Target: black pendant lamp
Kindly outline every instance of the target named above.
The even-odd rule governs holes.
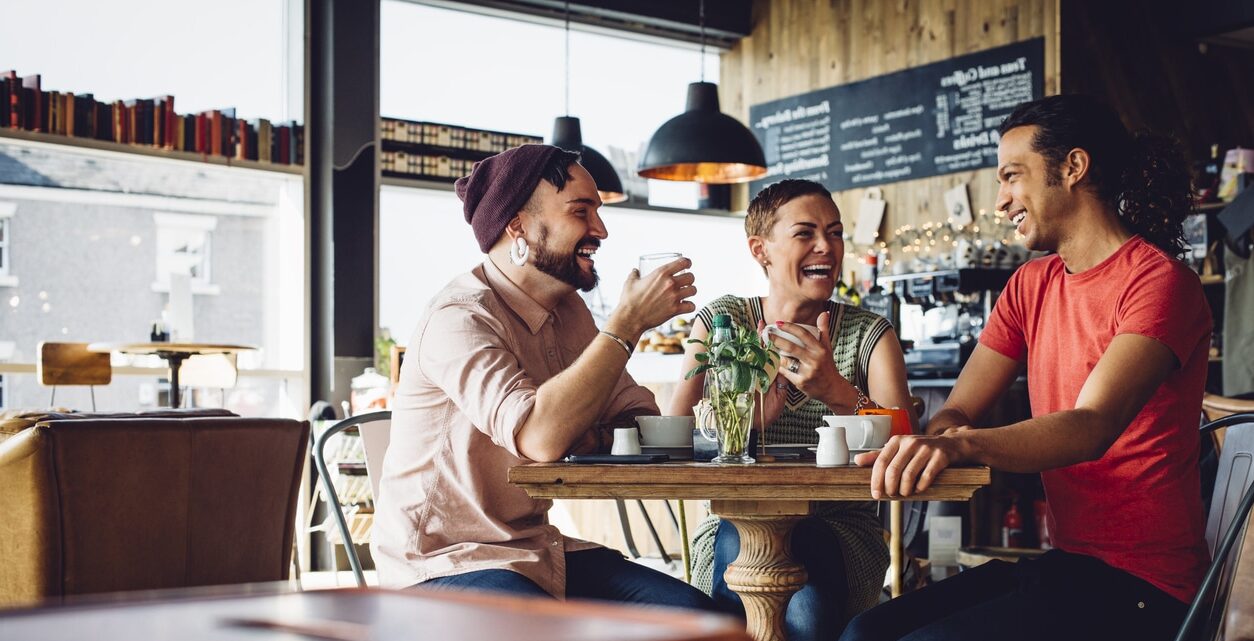
[[[587,170],[594,180],[603,203],[614,203],[626,201],[628,197],[624,191],[621,180],[608,159],[596,150],[583,144],[579,117],[561,116],[556,118],[550,143],[558,148],[581,153],[580,164]]]
[[[566,76],[566,115],[557,117],[554,123],[550,144],[565,150],[580,153],[580,163],[589,173],[594,180],[601,199],[604,204],[623,202],[628,200],[620,178],[610,162],[600,153],[594,149],[583,144],[582,139],[580,120],[569,115],[569,40],[570,36],[569,17],[569,1],[565,5],[565,27],[566,47],[565,54]]]
[[[736,119],[721,113],[716,84],[704,82],[704,0],[700,1],[700,9],[702,81],[689,84],[685,112],[665,122],[653,135],[640,162],[638,174],[646,178],[677,181],[691,181],[713,184],[740,183],[760,178],[767,173],[765,158],[761,147],[751,131]]]

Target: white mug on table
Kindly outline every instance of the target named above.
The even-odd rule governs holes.
[[[826,415],[821,418],[829,426],[842,426],[846,434],[846,440],[849,450],[858,450],[877,449],[883,447],[891,435],[892,425],[892,415]]]

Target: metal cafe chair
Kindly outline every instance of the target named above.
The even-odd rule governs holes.
[[[1202,433],[1209,434],[1218,429],[1226,428],[1226,437],[1220,455],[1218,473],[1207,520],[1206,535],[1212,554],[1212,562],[1177,634],[1176,641],[1213,638],[1224,617],[1232,583],[1236,573],[1238,557],[1229,553],[1244,536],[1254,497],[1254,413],[1239,413],[1207,423],[1200,428]],[[1220,532],[1224,533],[1222,540],[1217,539]]]
[[[379,476],[383,458],[389,439],[391,411],[378,411],[350,417],[333,424],[316,437],[313,446],[314,461],[331,514],[344,545],[344,549],[358,586],[366,587],[366,582],[360,559],[354,547],[354,539],[328,467],[326,457],[326,445],[331,438],[352,427],[358,428],[365,450],[367,471],[373,496],[377,496]]]
[[[635,543],[626,506],[626,501],[622,499],[615,499],[616,506],[625,545],[631,557],[636,560],[642,556]],[[645,524],[663,562],[668,564],[672,563],[672,558],[666,551],[660,536],[642,500],[635,500]],[[682,538],[686,535],[680,526],[679,521],[669,501],[663,501],[673,525]]]

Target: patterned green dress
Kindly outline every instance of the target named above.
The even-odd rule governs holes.
[[[873,606],[878,602],[890,556],[874,502],[821,502],[815,515],[824,521],[841,543],[848,588],[845,616],[849,618]],[[886,319],[866,310],[829,301],[830,317],[828,331],[832,339],[833,359],[840,374],[864,392],[867,388],[867,369],[874,346],[891,326]],[[766,430],[766,443],[802,443],[817,444],[817,433],[814,428],[822,424],[821,416],[832,413],[823,402],[812,399],[790,385],[785,408],[778,419]],[[712,591],[715,535],[719,524],[718,516],[710,515],[696,530],[692,543],[693,584],[708,594]],[[718,298],[700,311],[698,316],[707,328],[712,326],[713,315],[721,313],[730,314],[736,324],[755,328],[763,316],[761,297],[743,298],[729,295]]]

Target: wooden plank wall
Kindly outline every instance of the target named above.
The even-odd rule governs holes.
[[[1060,15],[1064,93],[1084,93],[1102,98],[1119,112],[1128,126],[1174,135],[1195,160],[1208,158],[1210,145],[1219,143],[1221,152],[1235,146],[1254,147],[1254,49],[1199,45],[1193,37],[1176,33],[1172,26],[1182,21],[1181,12],[1192,10],[1178,3],[1144,2],[1137,0],[1062,0]]]
[[[849,83],[1040,36],[1046,37],[1046,94],[1058,93],[1058,0],[755,0],[753,33],[721,58],[720,93],[723,111],[748,123],[748,106],[821,88]],[[995,173],[991,168],[923,179],[910,180],[882,186],[887,205],[881,240],[905,223],[917,226],[942,219],[944,191],[964,181],[968,183],[972,209],[992,211],[996,193]],[[851,190],[834,194],[851,234],[862,190]],[[732,208],[742,211],[747,205],[747,188],[736,191]]]

